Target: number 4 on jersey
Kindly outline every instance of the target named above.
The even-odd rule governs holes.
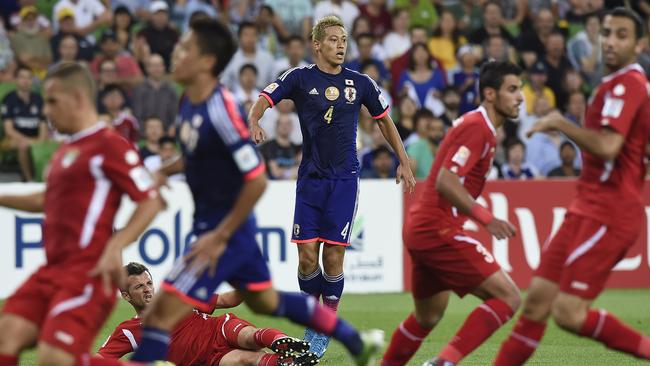
[[[327,124],[330,124],[332,119],[334,106],[330,106],[326,112],[324,116],[324,120],[325,120]]]

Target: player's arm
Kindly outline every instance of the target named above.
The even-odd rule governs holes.
[[[266,139],[266,134],[259,124],[259,120],[261,119],[265,112],[271,105],[267,98],[267,97],[260,95],[257,101],[253,105],[249,113],[248,119],[250,126],[250,130],[251,138],[255,144],[263,143]]]
[[[537,132],[558,131],[563,133],[583,150],[588,152],[606,161],[613,160],[617,157],[625,141],[625,136],[613,129],[609,128],[604,128],[599,130],[583,128],[567,120],[558,112],[552,112],[537,121],[527,133],[530,136]]]
[[[222,309],[231,308],[235,307],[239,305],[244,301],[237,291],[230,291],[223,293],[217,295],[217,300],[215,305],[215,309]]]
[[[122,332],[120,327],[118,326],[96,353],[94,357],[99,357],[109,359],[119,359],[125,355],[129,353],[134,351],[133,347],[131,343],[124,333]]]
[[[405,189],[412,193],[416,183],[411,167],[408,156],[398,132],[392,119],[388,113],[386,113],[380,118],[376,120],[382,134],[397,155],[399,162],[397,174],[397,183],[399,183],[402,178],[405,183]]]
[[[257,101],[253,105],[249,113],[248,119],[250,126],[251,139],[255,144],[259,144],[265,141],[266,137],[265,131],[260,127],[259,122],[267,108],[272,107],[284,99],[291,98],[293,92],[299,85],[299,72],[295,72],[297,68],[293,68],[280,75],[279,78],[262,90]]]
[[[45,191],[35,193],[23,195],[0,195],[0,206],[22,211],[31,212],[44,212],[44,205]]]

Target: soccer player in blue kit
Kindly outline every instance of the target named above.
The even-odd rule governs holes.
[[[365,106],[377,122],[382,133],[397,155],[399,162],[396,175],[398,183],[403,180],[407,190],[412,191],[416,183],[409,166],[408,158],[395,126],[388,113],[389,108],[374,81],[366,75],[342,67],[347,47],[347,33],[341,20],[334,16],[327,16],[319,20],[312,30],[313,44],[316,55],[316,64],[290,69],[265,88],[251,110],[249,120],[253,142],[260,143],[265,140],[266,133],[259,125],[259,120],[266,109],[275,105],[283,99],[293,99],[299,116],[303,138],[303,156],[298,175],[292,242],[298,244],[299,261],[298,278],[301,291],[318,298],[322,295],[324,304],[336,311],[344,286],[343,261],[346,247],[350,246],[350,238],[357,206],[360,169],[356,146],[357,129],[360,107]],[[304,339],[312,343],[311,351],[322,357],[330,339],[307,328]],[[320,243],[324,243],[322,258],[324,272],[319,266]]]
[[[331,335],[343,343],[352,355],[356,365],[369,365],[383,343],[383,333],[377,330],[360,333],[331,310],[307,295],[276,292],[272,286],[269,270],[255,239],[257,228],[251,211],[266,187],[265,168],[260,155],[253,143],[231,93],[219,83],[218,75],[222,72],[236,50],[235,43],[227,27],[212,19],[202,19],[192,22],[190,31],[185,34],[175,48],[172,58],[173,78],[186,88],[180,105],[177,129],[184,157],[163,168],[157,176],[169,175],[184,170],[195,203],[194,224],[193,229],[198,238],[187,250],[187,254],[174,265],[144,316],[141,344],[132,357],[133,361],[144,363],[167,358],[170,331],[195,309],[209,313],[214,309],[215,289],[223,282],[229,282],[252,310],[258,313],[287,318],[299,324],[308,326]],[[300,352],[302,340],[295,340],[288,347]]]

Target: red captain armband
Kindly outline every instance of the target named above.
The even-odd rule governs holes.
[[[494,217],[490,211],[481,205],[475,202],[471,208],[471,217],[472,217],[483,225],[485,226],[486,225],[494,219]]]

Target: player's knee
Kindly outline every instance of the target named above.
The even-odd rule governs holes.
[[[423,328],[427,328],[427,329],[435,327],[440,321],[443,317],[443,313],[439,313],[419,314],[415,313],[414,316],[418,324]]]
[[[566,330],[573,332],[578,332],[580,329],[584,321],[584,317],[579,309],[567,302],[557,299],[552,303],[551,311],[553,318],[558,326]]]
[[[73,355],[59,349],[52,347],[39,347],[37,357],[37,366],[73,366],[75,362],[75,359]]]
[[[308,275],[314,273],[318,268],[319,266],[318,253],[304,252],[299,252],[299,270],[301,274]]]
[[[523,304],[522,315],[530,320],[537,321],[545,321],[549,317],[551,310],[551,306],[552,300],[549,300],[545,294],[541,293],[533,292],[529,292]]]
[[[506,294],[501,300],[503,301],[515,312],[520,308],[522,301],[521,296],[519,290],[515,289],[513,290],[509,290]]]
[[[22,328],[8,317],[6,316],[0,316],[0,327],[3,331],[0,334],[0,353],[7,355],[17,355],[27,348],[35,344],[37,333],[33,333]]]

